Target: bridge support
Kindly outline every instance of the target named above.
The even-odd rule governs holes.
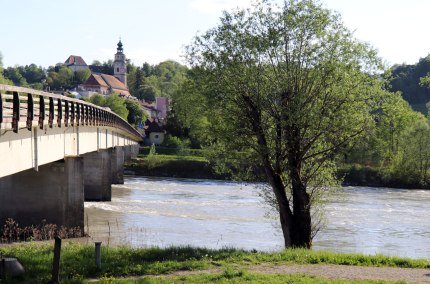
[[[100,150],[97,152],[93,152],[83,155],[84,159],[84,189],[85,201],[111,201],[112,192],[111,189],[112,179],[111,160],[112,152],[111,148],[106,150]]]
[[[134,145],[129,146],[131,147],[131,154],[132,158],[136,158],[138,156],[140,148],[140,145],[138,144]]]
[[[32,169],[17,173],[6,177],[0,178],[0,222],[4,223],[7,218],[12,218],[18,222],[21,227],[41,224],[43,219],[48,223],[52,223],[58,226],[75,227],[80,227],[83,231],[84,223],[84,203],[83,164],[83,159],[80,157],[67,157],[62,161],[56,162],[45,165],[39,167],[37,172]]]
[[[112,149],[111,160],[112,182],[112,184],[124,184],[124,151],[123,147],[114,147],[116,148]]]
[[[123,147],[124,155],[124,161],[126,162],[130,161],[132,157],[132,153],[131,148],[133,146],[127,145]]]

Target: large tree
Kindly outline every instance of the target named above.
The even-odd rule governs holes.
[[[218,26],[197,37],[187,50],[187,56],[194,72],[195,84],[203,95],[209,108],[207,118],[211,121],[214,147],[230,154],[240,152],[235,157],[251,157],[263,170],[264,176],[271,188],[279,215],[286,247],[311,247],[313,234],[311,207],[323,189],[336,181],[333,157],[341,149],[349,145],[365,133],[365,128],[374,123],[373,111],[378,105],[381,88],[378,76],[381,66],[374,50],[359,41],[345,28],[338,15],[322,7],[318,2],[311,0],[285,0],[282,7],[277,7],[269,1],[257,2],[252,9],[225,12]]]

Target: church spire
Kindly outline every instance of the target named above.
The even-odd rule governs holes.
[[[119,53],[123,53],[123,45],[121,41],[121,39],[120,39],[117,45],[117,52]]]
[[[127,70],[126,58],[124,53],[123,52],[123,45],[120,39],[117,45],[117,52],[114,57],[115,59],[113,63],[114,71],[114,76],[119,80],[126,86],[127,86],[127,78],[126,74]]]

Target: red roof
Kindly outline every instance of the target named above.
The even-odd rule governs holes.
[[[95,74],[93,73],[87,80],[83,85],[85,87],[102,87],[109,88],[114,92],[126,97],[131,96],[127,87],[120,81],[115,77],[111,75],[103,74]]]
[[[84,66],[88,65],[86,63],[81,56],[79,56],[71,55],[65,62],[65,64],[69,66],[72,65],[77,65]]]

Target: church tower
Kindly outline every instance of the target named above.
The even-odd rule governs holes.
[[[114,71],[114,76],[127,86],[127,79],[126,77],[127,67],[125,54],[123,52],[123,46],[121,40],[120,40],[117,45],[117,53],[115,54],[115,58],[113,63]]]

